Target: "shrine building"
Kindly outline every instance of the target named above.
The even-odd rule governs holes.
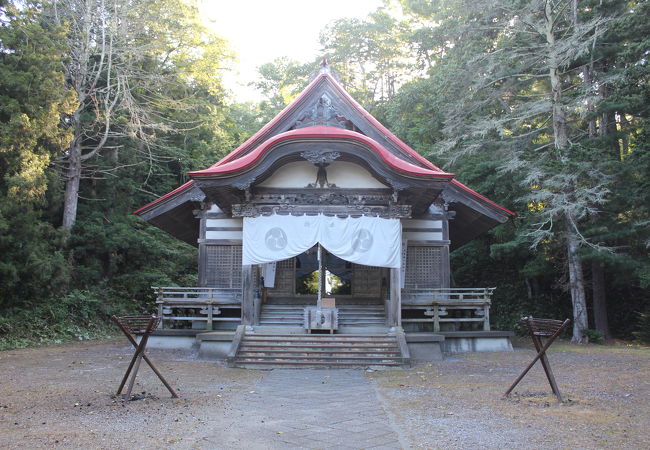
[[[467,187],[417,153],[377,121],[344,91],[325,62],[306,89],[285,109],[240,146],[208,169],[189,172],[190,181],[134,212],[145,221],[198,248],[198,286],[155,287],[161,326],[150,339],[150,346],[196,348],[202,358],[226,358],[231,365],[240,367],[405,366],[416,360],[436,360],[445,352],[510,349],[509,333],[490,330],[489,312],[493,287],[452,287],[449,253],[513,216],[512,212]]]

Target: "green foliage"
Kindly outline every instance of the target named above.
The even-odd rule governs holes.
[[[317,63],[309,63],[303,64],[285,57],[281,57],[258,67],[259,81],[250,84],[260,91],[265,98],[258,106],[258,118],[260,127],[273,118],[301,92],[307,85],[310,75],[317,66]]]
[[[603,344],[605,340],[603,335],[600,331],[592,329],[588,329],[584,331],[588,339],[588,342],[594,344]]]
[[[642,343],[650,345],[650,313],[638,313],[637,318],[637,330],[634,334],[634,337]]]
[[[72,135],[69,125],[76,107],[87,130],[86,142],[91,148],[99,118],[90,101],[79,105],[78,97],[65,88],[63,66],[71,61],[70,31],[52,19],[50,4],[8,2],[3,8],[0,34],[0,258],[0,320],[2,348],[106,335],[109,315],[153,310],[152,285],[196,285],[196,249],[176,240],[132,215],[133,210],[185,182],[186,171],[209,165],[250,134],[250,110],[243,106],[226,111],[220,76],[223,62],[230,58],[224,42],[202,27],[197,8],[184,2],[129,2],[130,8],[118,10],[130,20],[139,24],[138,34],[122,34],[112,43],[121,46],[130,38],[129,49],[146,49],[128,56],[128,65],[112,61],[133,90],[118,104],[122,108],[114,118],[105,151],[88,160],[80,187],[79,217],[69,236],[59,229],[64,181],[58,178]],[[156,114],[143,121],[137,130],[127,115],[128,109],[141,107]],[[98,73],[98,89],[107,89],[108,72]],[[108,23],[114,26],[115,10],[106,10]],[[59,1],[58,12],[63,16],[69,3]]]
[[[43,294],[61,292],[68,281],[65,253],[60,249],[61,235],[42,218],[49,181],[48,166],[65,148],[69,133],[60,126],[60,115],[70,111],[72,97],[63,84],[63,76],[61,67],[64,37],[63,30],[46,25],[36,5],[26,4],[19,8],[11,4],[0,9],[4,22],[0,29],[0,280],[0,309],[24,303]]]
[[[571,2],[509,1],[462,1],[428,2],[405,0],[401,2],[411,21],[411,34],[430,60],[428,76],[406,84],[388,107],[388,116],[395,131],[434,162],[447,161],[446,169],[458,174],[459,180],[518,213],[512,227],[501,227],[478,241],[489,243],[490,259],[479,256],[488,250],[474,242],[452,253],[456,286],[477,282],[465,273],[489,273],[483,283],[497,285],[491,316],[498,326],[512,327],[521,312],[552,317],[570,317],[566,286],[566,258],[561,245],[564,216],[574,219],[586,243],[615,250],[611,253],[584,248],[580,256],[606,261],[606,296],[610,303],[610,324],[619,336],[630,337],[633,329],[632,311],[644,309],[648,296],[649,210],[647,123],[648,82],[646,57],[648,37],[648,2],[579,2],[574,21]],[[556,106],[566,114],[570,143],[559,145],[553,130],[556,120],[551,117]],[[550,63],[554,57],[558,63],[553,67],[562,87],[559,97],[551,97]],[[544,7],[549,6],[555,22],[552,36],[546,36]],[[495,273],[494,263],[512,270],[508,274]],[[531,239],[538,244],[535,252],[528,249]],[[552,48],[552,56],[542,56]]]
[[[340,19],[335,21],[321,33],[321,43],[331,64],[340,72],[343,85],[351,94],[355,98],[374,112],[374,104],[383,102],[393,97],[399,87],[407,77],[408,42],[405,38],[405,25],[384,8],[380,8],[365,19]]]
[[[73,275],[76,285],[91,287],[106,282],[117,297],[130,302],[137,307],[147,308],[153,306],[153,294],[150,286],[163,285],[196,285],[196,249],[180,242],[160,231],[144,223],[136,216],[116,214],[113,219],[104,214],[95,212],[79,222],[75,228],[70,243],[73,253],[75,271]]]
[[[314,271],[296,278],[296,293],[303,295],[314,295],[318,293],[318,286],[319,282],[318,277],[318,271]]]
[[[83,340],[111,336],[116,332],[109,324],[109,316],[133,312],[130,305],[116,303],[108,292],[97,289],[95,291],[81,290],[73,290],[53,301],[27,304],[5,310],[0,313],[0,350],[12,348],[64,342],[72,340]]]
[[[616,336],[650,342],[648,304],[650,281],[650,144],[648,48],[650,3],[643,1],[587,0],[579,4],[574,24],[569,0],[558,0],[556,38],[557,73],[563,85],[560,98],[550,101],[549,52],[553,47],[534,25],[544,22],[540,0],[442,1],[401,0],[402,14],[394,14],[390,2],[364,19],[343,19],[333,22],[322,34],[323,49],[345,88],[375,116],[419,152],[457,175],[458,180],[517,213],[517,218],[451,253],[455,286],[497,286],[490,312],[494,329],[517,329],[521,315],[566,319],[572,312],[566,287],[566,255],[556,228],[565,211],[576,219],[585,242],[613,249],[608,253],[586,246],[580,252],[583,261],[600,260],[604,265],[610,327]],[[50,3],[13,1],[0,4],[0,348],[103,336],[110,332],[109,315],[153,310],[152,285],[196,285],[196,249],[178,241],[132,215],[132,211],[187,181],[186,171],[208,167],[247,138],[288,104],[306,85],[320,61],[302,63],[282,58],[261,66],[258,87],[267,99],[259,104],[229,104],[220,79],[232,56],[224,41],[202,25],[195,2],[142,0],[113,2],[106,10],[109,27],[123,26],[114,36],[117,50],[112,69],[129,82],[130,91],[117,102],[105,147],[84,162],[77,222],[69,235],[59,229],[65,181],[63,175],[77,109],[84,153],[97,144],[105,119],[100,110],[102,96],[117,79],[106,69],[97,74],[97,92],[83,100],[65,87],[63,67],[72,61],[70,20],[56,27]],[[569,144],[557,148],[550,114],[554,105],[562,107],[568,121]],[[79,5],[73,0],[56,2],[60,14]],[[315,293],[315,278],[308,276],[300,289]],[[99,47],[92,47],[88,67],[97,67]],[[537,241],[537,249],[530,249],[531,237]]]

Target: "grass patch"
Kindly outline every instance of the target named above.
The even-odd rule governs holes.
[[[62,297],[36,304],[23,305],[0,312],[0,350],[4,350],[34,346],[111,337],[116,335],[117,331],[110,320],[110,316],[124,314],[127,309],[125,305],[102,298],[89,291],[76,290]]]
[[[650,347],[634,344],[613,345],[571,344],[563,344],[553,345],[550,349],[557,351],[588,354],[588,353],[599,354],[628,354],[637,357],[650,357]]]

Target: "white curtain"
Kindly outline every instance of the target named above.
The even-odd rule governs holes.
[[[243,225],[243,247],[242,264],[260,264],[287,259],[299,255],[319,242],[329,252],[342,259],[359,264],[384,267],[397,268],[401,267],[401,224],[399,219],[386,219],[375,217],[342,218],[319,215],[313,216],[285,216],[279,215],[244,218]]]
[[[402,239],[401,244],[401,258],[402,262],[400,270],[400,288],[403,289],[405,288],[406,273],[407,261],[407,255],[408,243],[407,239]]]
[[[274,288],[275,286],[276,270],[277,272],[276,262],[272,262],[263,264],[263,270],[264,288]]]

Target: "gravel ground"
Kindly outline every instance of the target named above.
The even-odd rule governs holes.
[[[650,448],[650,349],[624,346],[576,346],[562,344],[552,347],[550,358],[560,388],[567,401],[559,404],[553,397],[540,367],[535,367],[507,400],[500,398],[503,392],[535,354],[526,345],[508,353],[472,353],[450,357],[443,362],[421,365],[408,370],[366,371],[365,378],[376,391],[403,443],[407,443],[413,448]],[[179,393],[181,399],[173,399],[149,369],[143,364],[135,387],[141,400],[125,402],[112,397],[133,352],[122,338],[0,352],[0,448],[264,448],[259,425],[248,420],[246,399],[271,372],[225,368],[218,363],[195,360],[191,355],[151,350],[148,354]]]
[[[429,364],[406,371],[383,371],[370,374],[384,400],[385,407],[392,412],[396,422],[414,448],[486,448],[603,449],[649,449],[650,444],[650,349],[625,346],[583,346],[560,344],[551,348],[549,358],[565,403],[559,403],[552,394],[541,367],[538,363],[515,389],[510,398],[504,400],[501,396],[536,354],[531,348],[524,344],[511,353],[472,353],[448,358],[442,363]]]

